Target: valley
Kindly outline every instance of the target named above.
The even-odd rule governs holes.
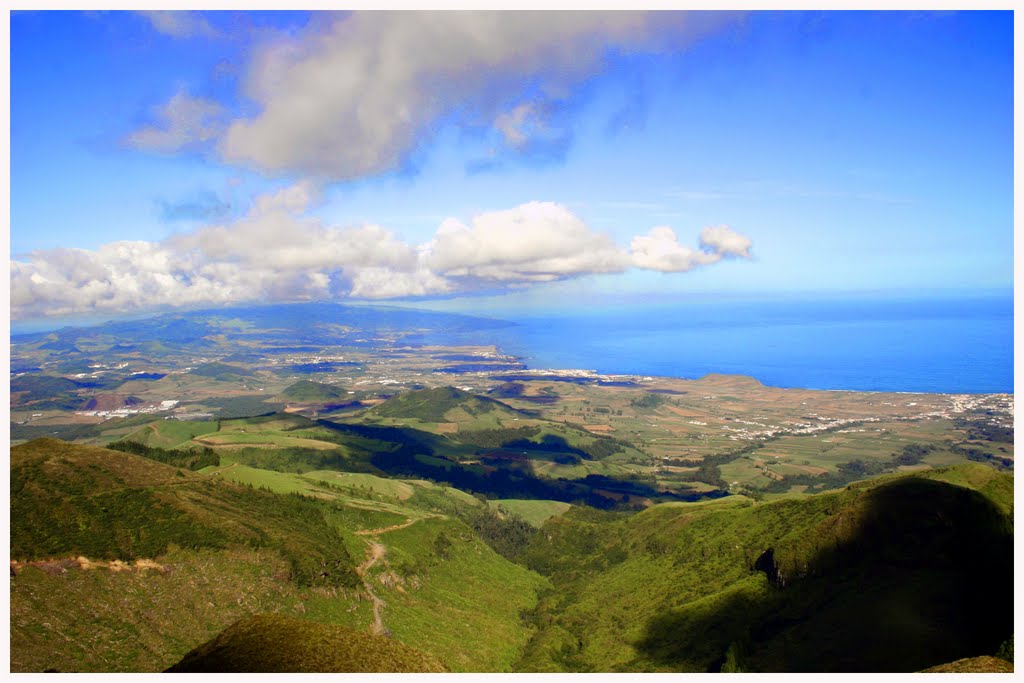
[[[192,313],[12,338],[11,397],[11,663],[13,671],[313,670],[501,672],[914,671],[1012,648],[1013,422],[1013,395],[873,393],[772,388],[745,376],[711,375],[694,379],[599,374],[583,370],[531,369],[494,346],[417,344],[424,329],[500,327],[500,321],[365,307],[302,305]],[[252,649],[296,637],[303,656],[262,660]]]

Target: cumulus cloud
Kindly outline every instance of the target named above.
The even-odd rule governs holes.
[[[658,226],[650,230],[647,235],[635,236],[631,242],[630,249],[634,265],[639,268],[664,272],[684,272],[700,265],[705,265],[720,260],[721,256],[714,253],[707,253],[679,244],[675,232],[667,226]]]
[[[225,109],[216,102],[191,96],[183,90],[179,90],[168,102],[155,108],[153,112],[155,124],[141,128],[129,135],[126,141],[130,146],[146,151],[167,152],[174,152],[212,140],[223,130],[222,117]]]
[[[705,228],[700,235],[701,250],[696,250],[679,243],[674,230],[667,226],[658,226],[651,229],[647,234],[634,237],[631,242],[630,249],[633,264],[636,268],[666,272],[685,272],[699,266],[713,264],[727,257],[750,257],[749,251],[752,246],[750,239],[723,225]]]
[[[750,239],[734,231],[726,225],[708,227],[703,229],[700,236],[700,246],[722,255],[749,258],[749,251],[752,246]]]
[[[192,232],[176,234],[161,242],[121,241],[105,245],[94,251],[64,248],[32,252],[26,261],[11,261],[11,314],[14,319],[87,313],[115,313],[164,307],[219,305],[258,301],[336,300],[345,298],[382,299],[491,291],[596,274],[619,273],[633,267],[678,273],[731,256],[749,256],[750,240],[722,225],[701,232],[701,250],[681,246],[672,230],[664,225],[633,239],[627,252],[608,235],[593,230],[563,205],[536,201],[507,210],[481,213],[466,223],[452,217],[443,221],[430,241],[417,245],[408,244],[381,225],[330,226],[308,212],[319,197],[317,186],[300,182],[256,199],[247,214],[232,223],[206,226]]]
[[[218,147],[225,160],[272,172],[294,172],[334,180],[345,180],[396,170],[443,125],[493,130],[507,149],[528,154],[533,134],[564,144],[569,134],[564,130],[553,134],[539,114],[577,96],[580,83],[602,71],[610,54],[684,49],[700,36],[733,18],[721,13],[552,11],[470,12],[381,11],[339,15],[298,36],[282,38],[261,48],[250,64],[246,91],[258,108],[257,115],[232,121]]]
[[[484,213],[475,217],[468,226],[453,218],[444,221],[426,250],[425,261],[431,270],[449,277],[497,281],[549,281],[583,274],[620,272],[629,267],[628,259],[609,236],[592,231],[584,222],[564,207],[553,203],[532,202],[510,210]]]

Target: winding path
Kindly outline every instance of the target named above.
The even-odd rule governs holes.
[[[374,541],[368,541],[369,547],[369,556],[366,561],[357,567],[356,571],[363,581],[363,585],[367,592],[373,605],[373,621],[370,628],[371,632],[376,635],[390,635],[383,624],[381,613],[386,603],[373,592],[369,581],[365,575],[367,571],[386,555],[386,547]]]
[[[238,462],[233,462],[231,464],[214,471],[208,473],[208,476],[212,477],[221,473],[226,470],[230,469],[238,465]]]
[[[370,627],[371,633],[378,635],[391,635],[382,622],[382,610],[387,604],[373,591],[367,574],[372,567],[385,558],[387,551],[387,547],[375,540],[366,539],[368,546],[368,555],[366,560],[356,568],[356,572],[362,579],[363,585],[373,605],[373,621]],[[375,537],[381,534],[406,528],[426,518],[442,516],[431,514],[423,517],[409,518],[403,523],[382,528],[354,531],[354,535]]]
[[[373,536],[409,527],[422,519],[426,518],[425,516],[420,518],[410,518],[404,523],[376,529],[362,530],[354,532],[355,535],[366,536]]]

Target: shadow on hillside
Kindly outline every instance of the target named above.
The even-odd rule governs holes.
[[[969,656],[992,654],[1013,632],[1013,539],[1011,522],[987,499],[975,491],[932,480],[902,479],[868,490],[801,537],[777,548],[766,548],[751,571],[763,573],[762,581],[750,581],[732,593],[670,611],[650,621],[636,649],[652,668],[713,671],[732,670],[779,672],[908,672]]]
[[[725,496],[727,492],[719,490],[681,494],[659,490],[646,481],[592,474],[576,479],[551,479],[534,475],[522,455],[525,442],[519,442],[516,459],[497,457],[512,452],[510,444],[491,450],[475,464],[445,457],[454,450],[444,437],[408,427],[334,423],[321,419],[318,424],[342,435],[350,435],[379,443],[368,460],[377,470],[391,476],[422,478],[444,483],[469,492],[504,498],[519,498],[561,501],[609,510],[619,503],[635,499],[679,500],[692,501]],[[577,457],[575,453],[562,453],[556,449],[571,448],[563,437],[552,436],[539,443],[529,442],[534,458],[556,454]],[[463,454],[486,449],[463,446]]]

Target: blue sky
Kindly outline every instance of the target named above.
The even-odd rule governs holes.
[[[23,12],[11,14],[11,303],[13,320],[133,313],[169,307],[275,300],[417,302],[466,310],[538,303],[808,293],[962,291],[1013,287],[1013,20],[1011,12],[765,12],[653,15],[441,13]]]

